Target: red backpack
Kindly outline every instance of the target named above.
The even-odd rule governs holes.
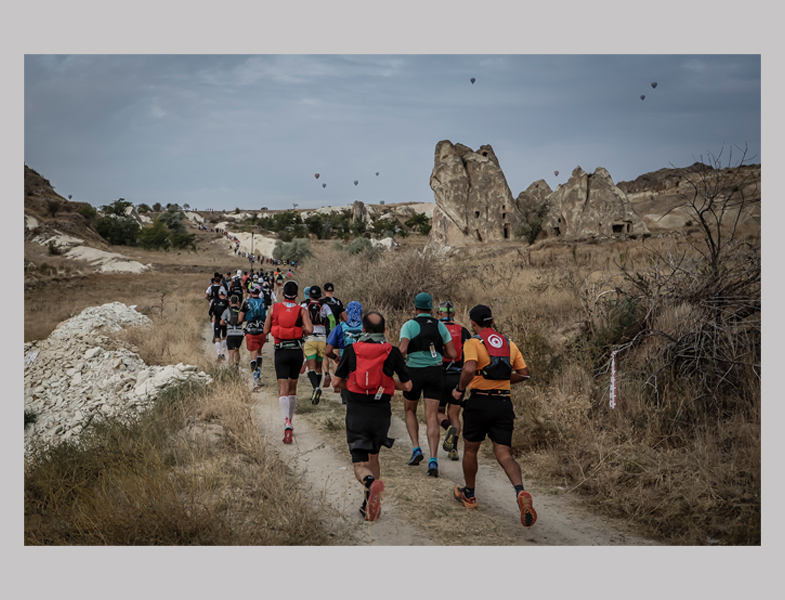
[[[479,334],[473,337],[481,340],[487,351],[490,357],[490,363],[480,371],[483,378],[491,380],[509,380],[512,374],[511,359],[511,350],[508,338],[488,327],[482,330]]]
[[[302,339],[303,335],[301,308],[297,303],[283,302],[273,305],[272,309],[271,332],[274,338],[276,344],[288,340],[297,340]]]
[[[392,349],[391,343],[373,343],[357,341],[351,346],[354,350],[356,358],[356,369],[350,373],[347,386],[348,391],[359,394],[370,395],[376,395],[382,388],[382,393],[392,395],[395,390],[395,384],[393,378],[383,373],[383,366]]]
[[[457,353],[454,359],[447,358],[446,355],[443,359],[443,363],[449,363],[451,362],[459,366],[462,364],[462,334],[463,326],[454,322],[446,322],[442,321],[442,322],[451,334],[453,344]]]

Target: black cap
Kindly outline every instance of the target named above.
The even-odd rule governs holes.
[[[284,297],[288,299],[292,299],[296,297],[299,289],[297,282],[293,280],[290,280],[285,283],[283,287],[283,293]]]
[[[310,286],[309,293],[310,298],[315,299],[316,299],[320,298],[322,294],[321,289],[317,286]]]
[[[333,283],[325,283],[323,287],[324,291],[326,292],[330,292],[334,291],[334,287]]]
[[[490,326],[493,320],[491,309],[485,305],[476,305],[470,310],[469,315],[470,320],[481,326],[486,327]]]

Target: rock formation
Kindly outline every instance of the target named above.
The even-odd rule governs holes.
[[[567,182],[561,185],[547,197],[550,207],[543,229],[545,237],[560,236],[566,239],[576,239],[596,235],[641,234],[648,233],[648,229],[631,205],[624,192],[617,187],[606,169],[598,167],[591,176],[577,166]]]
[[[146,316],[117,301],[98,307],[89,307],[78,315],[62,323],[46,339],[24,344],[24,408],[36,415],[36,421],[24,429],[25,454],[79,436],[85,426],[95,418],[112,417],[131,419],[151,405],[162,391],[179,382],[187,380],[211,382],[210,376],[190,365],[147,366],[139,355],[119,345],[117,341],[105,335],[128,326],[148,327],[152,323]]]
[[[436,144],[434,166],[430,180],[437,207],[434,211],[431,233],[427,248],[437,249],[446,245],[457,246],[490,241],[499,241],[512,238],[512,233],[521,218],[495,153],[490,145],[483,145],[476,152],[466,146],[443,140]]]

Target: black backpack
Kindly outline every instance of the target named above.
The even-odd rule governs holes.
[[[443,354],[444,343],[438,327],[439,322],[436,318],[429,316],[419,316],[414,319],[420,326],[420,332],[414,338],[410,340],[407,349],[407,355],[417,351],[430,351],[430,344],[433,343],[435,351],[440,354]]]
[[[327,325],[327,320],[322,316],[321,311],[323,305],[319,301],[309,300],[307,307],[308,313],[313,325]]]

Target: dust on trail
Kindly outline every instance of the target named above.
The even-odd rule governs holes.
[[[283,445],[283,419],[278,402],[277,386],[273,368],[273,345],[268,342],[263,349],[263,388],[253,393],[255,417],[265,440],[301,479],[308,493],[324,512],[326,519],[334,519],[334,530],[352,530],[355,544],[383,546],[460,545],[498,546],[515,545],[584,546],[659,545],[653,541],[637,536],[628,524],[591,514],[580,505],[579,499],[565,495],[558,489],[524,480],[525,488],[532,493],[538,521],[531,529],[522,527],[513,487],[490,451],[490,442],[486,440],[480,453],[476,490],[479,507],[470,511],[454,500],[452,490],[457,485],[463,485],[461,461],[449,461],[444,450],[439,449],[439,478],[427,477],[425,460],[417,467],[407,466],[412,447],[403,420],[395,415],[395,404],[402,402],[399,391],[393,399],[393,416],[389,436],[397,440],[391,449],[383,448],[380,457],[382,480],[385,485],[380,519],[374,523],[365,523],[358,510],[363,498],[362,486],[355,478],[345,437],[345,409],[338,394],[323,388],[320,404],[313,406],[310,400],[311,384],[304,375],[300,379],[292,445]],[[243,345],[241,368],[250,385],[249,356]],[[211,359],[216,358],[208,327],[206,350]],[[426,453],[425,424],[421,423],[420,438]]]

